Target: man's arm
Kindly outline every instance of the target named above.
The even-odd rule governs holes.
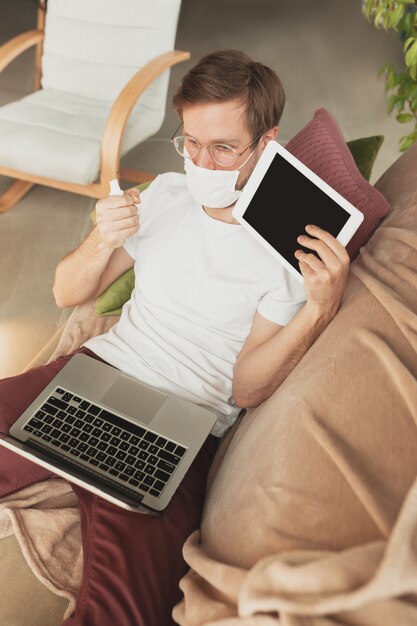
[[[234,371],[232,395],[237,405],[245,408],[257,406],[274,392],[296,365],[335,315],[341,302],[349,268],[349,258],[344,247],[333,237],[325,231],[316,227],[307,227],[307,231],[316,238],[303,237],[297,239],[304,246],[316,251],[320,257],[298,250],[296,254],[304,280],[304,287],[307,297],[306,304],[285,327],[273,323],[257,312],[249,335],[237,359]]]
[[[140,202],[138,191],[133,190],[121,196],[111,196],[98,201],[96,205],[96,226],[76,250],[70,253],[61,260],[56,269],[53,291],[56,303],[60,307],[74,306],[100,294],[119,276],[133,265],[134,261],[127,253],[122,246],[126,239],[136,233],[139,227],[139,221],[136,203]]]

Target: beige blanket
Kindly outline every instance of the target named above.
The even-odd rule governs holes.
[[[174,611],[175,619],[183,626],[305,625],[410,626],[417,623],[417,159],[417,145],[408,151],[384,176],[377,186],[395,206],[352,267],[343,305],[334,320],[279,389],[259,407],[248,412],[231,441],[223,462],[212,474],[213,481],[207,496],[200,534],[193,534],[183,551],[192,570],[182,581],[184,600]]]
[[[417,625],[417,480],[411,489],[388,541],[374,541],[342,551],[297,550],[274,554],[259,560],[250,570],[239,568],[214,560],[200,544],[198,530],[191,536],[184,547],[184,554],[195,572],[183,581],[183,589],[187,598],[191,598],[191,606],[183,605],[177,609],[175,616],[179,623],[224,626],[243,625],[289,625],[294,626],[334,624],[349,624],[361,626]],[[201,590],[201,577],[205,579],[205,590]],[[210,589],[209,601],[206,589]]]
[[[64,618],[70,616],[74,610],[77,593],[81,583],[83,558],[80,531],[80,520],[78,500],[68,483],[61,479],[53,479],[32,485],[0,501],[0,539],[15,535],[26,561],[38,580],[46,586],[51,592],[68,600],[68,605]]]

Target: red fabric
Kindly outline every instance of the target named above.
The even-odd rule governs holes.
[[[79,499],[84,560],[83,582],[78,595],[74,616],[64,621],[63,626],[172,626],[171,610],[182,597],[178,583],[188,569],[182,557],[182,547],[187,537],[198,527],[205,493],[206,476],[217,446],[217,439],[209,436],[162,516],[154,517],[124,510],[76,486],[72,486]],[[22,375],[0,381],[0,430],[6,433],[13,423],[73,355],[58,358],[49,365],[36,368]],[[49,478],[55,475],[0,446],[0,497],[4,496],[32,483]],[[96,356],[90,351],[82,347],[81,352]]]
[[[384,196],[364,179],[357,167],[337,123],[330,113],[324,109],[317,109],[312,120],[286,144],[285,148],[364,214],[364,219],[360,227],[346,247],[347,252],[352,260],[356,257],[360,249],[368,240],[384,216],[388,213],[390,206]]]

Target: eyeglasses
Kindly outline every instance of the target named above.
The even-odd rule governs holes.
[[[208,145],[202,145],[194,138],[188,135],[175,136],[182,124],[175,132],[171,140],[177,152],[183,157],[188,157],[192,159],[196,159],[200,152],[201,148],[206,148],[208,151],[211,157],[218,165],[226,167],[233,166],[237,159],[241,156],[262,137],[262,134],[260,135],[248,145],[245,149],[240,152],[226,144],[216,143]]]

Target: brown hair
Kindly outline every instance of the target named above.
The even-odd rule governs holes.
[[[183,110],[191,105],[212,102],[222,102],[233,99],[239,99],[246,104],[246,116],[247,126],[254,139],[266,131],[278,125],[285,105],[285,94],[281,81],[275,72],[261,63],[255,62],[248,56],[242,52],[234,50],[226,50],[211,53],[201,58],[199,62],[185,75],[180,86],[174,96],[173,105],[178,115],[182,119]]]

